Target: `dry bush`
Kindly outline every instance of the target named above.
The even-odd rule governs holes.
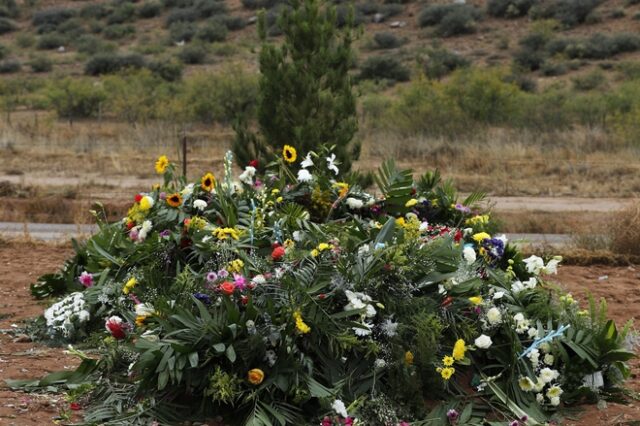
[[[631,255],[640,255],[640,201],[637,200],[628,207],[614,214],[609,225],[606,229],[610,237],[610,247],[612,252],[620,254]]]

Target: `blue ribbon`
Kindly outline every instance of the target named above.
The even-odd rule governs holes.
[[[561,336],[571,325],[563,325],[556,330],[539,339],[535,339],[533,343],[517,358],[521,359],[536,349],[542,344],[550,341],[557,337]]]

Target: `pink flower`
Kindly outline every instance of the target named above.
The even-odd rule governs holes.
[[[331,419],[327,416],[325,416],[322,421],[321,424],[321,426],[333,426],[333,423]]]
[[[246,285],[246,281],[245,277],[239,274],[234,273],[234,282],[236,286],[240,291],[244,291]]]
[[[215,282],[218,278],[218,274],[214,273],[216,272],[210,271],[206,276],[206,280],[209,282]]]
[[[85,271],[83,271],[80,276],[79,279],[80,283],[87,288],[93,286],[93,278],[92,274],[88,273]]]
[[[353,426],[354,420],[354,418],[350,417],[349,417],[345,419],[345,426]]]

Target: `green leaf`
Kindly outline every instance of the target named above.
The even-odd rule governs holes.
[[[190,365],[192,368],[196,368],[198,365],[199,357],[198,352],[192,352],[188,357]]]
[[[229,345],[226,350],[226,355],[230,362],[233,363],[235,362],[237,357],[236,354],[236,353],[232,345]]]

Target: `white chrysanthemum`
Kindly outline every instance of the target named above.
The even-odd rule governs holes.
[[[153,226],[151,221],[149,220],[145,220],[142,225],[138,233],[138,240],[141,241],[145,240],[148,234],[152,229]]]
[[[345,404],[340,400],[338,398],[336,401],[335,399],[331,406],[332,408],[336,413],[344,418],[348,418],[348,415]]]
[[[543,359],[544,363],[548,365],[553,365],[554,361],[554,356],[551,354],[546,354]]]
[[[90,318],[90,313],[86,310],[81,310],[78,314],[78,320],[81,322],[87,322]]]
[[[465,247],[463,250],[463,256],[467,264],[469,265],[473,264],[476,260],[476,254],[475,250],[471,247]]]
[[[497,325],[501,323],[502,321],[502,314],[501,312],[498,308],[494,307],[487,311],[486,318],[487,316],[487,321],[492,325]]]
[[[539,358],[540,354],[538,350],[536,349],[534,349],[527,355],[530,360],[531,363],[534,368],[538,366],[539,362]]]
[[[204,210],[207,206],[208,205],[206,201],[199,199],[197,200],[195,200],[193,204],[193,207],[200,211],[204,211]]]
[[[361,327],[352,327],[353,330],[356,335],[360,337],[365,337],[371,334],[372,333],[371,328],[371,324],[365,322],[361,324],[360,323]]]
[[[482,334],[482,335],[475,339],[475,346],[482,349],[487,349],[492,345],[492,341],[490,337],[486,335]]]
[[[266,279],[263,274],[258,274],[251,279],[251,282],[257,285],[261,285],[266,283]]]
[[[391,319],[387,318],[380,326],[384,334],[388,337],[394,337],[397,333],[398,323],[391,320]]]
[[[352,197],[348,197],[345,201],[347,205],[350,209],[361,209],[364,205],[363,201],[360,200]]]
[[[308,171],[306,169],[302,169],[298,171],[297,180],[300,182],[310,182],[313,178],[312,174]]]
[[[385,360],[379,358],[375,360],[374,364],[375,368],[381,369],[379,368],[384,368],[386,365],[387,364]]]

